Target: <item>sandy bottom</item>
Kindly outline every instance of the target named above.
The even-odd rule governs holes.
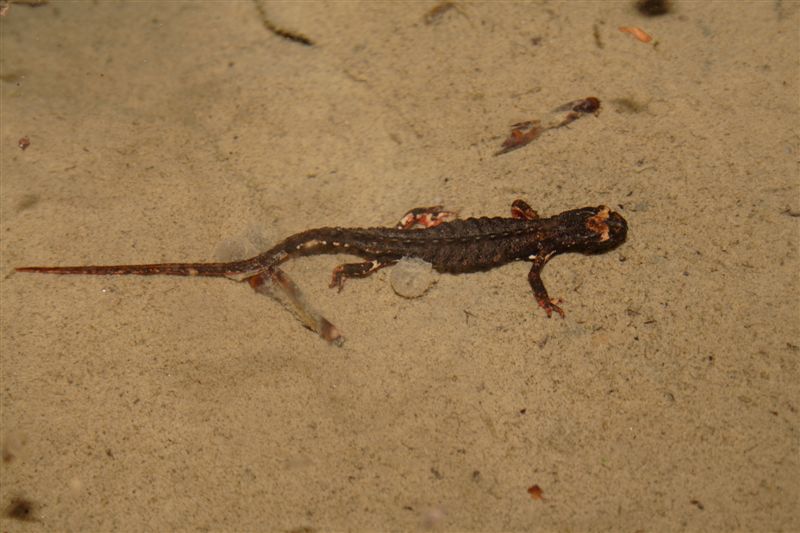
[[[2,19],[1,224],[1,527],[3,531],[604,531],[800,531],[800,375],[800,184],[798,180],[800,4],[791,2],[709,3],[675,1],[671,14],[646,19],[628,3],[460,3],[431,12],[435,3],[268,3],[232,2],[52,2],[40,7],[12,4]],[[441,203],[465,216],[505,215],[515,198],[524,198],[543,215],[604,203],[623,213],[631,226],[627,243],[604,256],[558,256],[543,272],[550,293],[563,299],[566,319],[548,319],[532,299],[522,262],[476,275],[440,275],[421,298],[403,299],[392,291],[389,268],[338,293],[327,288],[331,267],[353,258],[324,256],[292,260],[285,270],[347,338],[342,348],[326,345],[278,303],[230,280],[204,278],[40,276],[13,272],[17,266],[200,261],[249,253],[309,227],[391,225],[409,208]],[[556,106],[590,95],[600,99],[603,108],[510,153],[493,157],[515,123],[547,117]],[[265,28],[259,8],[275,27],[304,34],[314,47],[280,37]],[[638,26],[655,38],[648,45],[617,29]]]

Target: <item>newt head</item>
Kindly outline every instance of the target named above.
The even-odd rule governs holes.
[[[597,207],[588,207],[569,211],[561,213],[558,217],[563,225],[562,234],[567,242],[562,243],[570,250],[589,254],[605,252],[618,246],[626,240],[627,232],[627,221],[618,213],[602,205]]]
[[[587,251],[596,252],[602,252],[613,248],[621,244],[626,240],[627,232],[627,222],[619,213],[612,211],[606,206],[598,206],[595,210],[597,214],[589,217],[586,221],[586,228],[595,235],[594,245],[590,247]]]

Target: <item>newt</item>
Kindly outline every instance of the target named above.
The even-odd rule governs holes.
[[[163,275],[224,277],[239,281],[246,281],[260,293],[266,283],[273,283],[283,290],[304,316],[312,316],[305,324],[329,341],[340,341],[340,335],[334,326],[310,309],[300,295],[298,287],[278,268],[284,261],[301,256],[343,253],[361,257],[367,261],[339,265],[333,271],[330,287],[341,291],[347,279],[365,277],[406,257],[418,258],[428,262],[439,272],[458,274],[487,270],[518,260],[531,261],[528,281],[538,304],[550,318],[553,312],[565,317],[558,300],[550,297],[541,278],[541,272],[547,262],[558,254],[573,252],[595,254],[611,250],[624,242],[627,235],[627,222],[620,214],[603,205],[569,210],[547,218],[540,217],[525,201],[518,199],[511,204],[511,217],[488,217],[457,219],[456,214],[439,206],[411,209],[394,228],[384,227],[355,228],[327,227],[311,229],[292,235],[265,252],[248,259],[228,262],[140,264],[94,266],[38,266],[16,268],[20,272],[93,275]]]

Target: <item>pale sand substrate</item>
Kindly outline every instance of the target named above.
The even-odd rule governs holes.
[[[0,518],[3,531],[247,531],[671,531],[800,530],[798,448],[800,330],[798,145],[799,6],[796,2],[676,3],[673,14],[646,20],[627,3],[459,4],[430,25],[423,18],[434,3],[281,3],[265,5],[275,23],[313,38],[314,48],[287,41],[265,31],[253,2],[53,3],[35,8],[14,4],[2,20],[2,199],[1,433],[8,460],[1,464],[0,506],[20,497],[33,501],[35,523]],[[531,298],[524,263],[473,275],[440,277],[421,299],[400,299],[391,289],[388,270],[348,283],[341,295],[327,288],[331,268],[348,257],[308,257],[286,264],[286,271],[348,339],[341,349],[324,344],[280,305],[240,284],[218,279],[37,276],[12,272],[22,265],[210,260],[231,237],[264,230],[268,243],[316,225],[389,225],[409,208],[441,202],[464,215],[504,215],[518,196],[546,215],[585,205],[608,204],[624,213],[631,227],[627,244],[601,257],[562,256],[543,272],[550,292],[565,299],[566,319],[547,319]],[[598,96],[602,110],[501,157],[493,157],[513,123],[536,118],[571,99]],[[640,26],[656,39],[645,45],[617,27]],[[527,493],[534,484],[544,492],[540,501]],[[24,152],[16,144],[26,134],[32,143]]]

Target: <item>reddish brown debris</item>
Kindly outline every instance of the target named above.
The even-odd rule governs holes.
[[[429,25],[438,22],[439,20],[444,14],[452,9],[458,9],[454,3],[448,1],[440,2],[431,9],[426,13],[423,19],[426,25]]]
[[[522,147],[528,144],[540,136],[546,130],[541,127],[540,121],[534,120],[519,123],[512,125],[512,129],[508,138],[503,143],[500,150],[494,154],[499,155]]]
[[[638,40],[644,43],[648,43],[652,41],[653,38],[643,30],[637,27],[619,27],[619,31],[625,33],[629,33]]]
[[[527,489],[527,491],[533,500],[542,500],[543,498],[543,490],[537,485],[533,485]]]
[[[509,136],[494,155],[497,156],[521,148],[536,139],[543,133],[548,130],[560,128],[569,124],[586,114],[592,113],[597,115],[601,105],[599,99],[595,97],[586,97],[588,98],[571,101],[556,108],[543,120],[532,120],[518,123],[513,125]]]
[[[20,138],[18,142],[18,145],[20,149],[25,150],[29,147],[31,143],[29,137],[27,136],[23,136],[25,137]]]

